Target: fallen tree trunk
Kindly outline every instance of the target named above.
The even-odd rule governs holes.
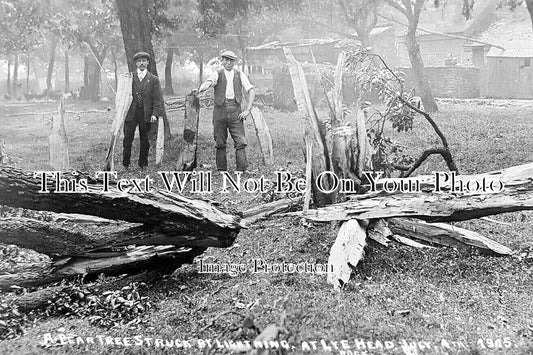
[[[501,255],[512,255],[512,250],[490,239],[483,236],[478,233],[461,228],[441,223],[426,223],[422,221],[412,220],[401,218],[388,219],[390,229],[394,233],[399,235],[424,241],[443,245],[451,247],[460,248],[467,246],[471,246],[488,251],[494,252]]]
[[[87,216],[75,216],[58,226],[56,218],[49,221],[18,217],[0,218],[0,243],[13,244],[38,251],[55,259],[54,263],[21,273],[0,275],[0,288],[8,288],[12,285],[34,286],[80,275],[119,274],[147,269],[176,268],[201,253],[208,247],[230,247],[243,226],[238,216],[226,214],[206,201],[189,199],[166,191],[136,194],[121,192],[111,185],[105,192],[103,186],[87,176],[86,193],[62,193],[57,190],[61,186],[72,186],[77,181],[64,178],[61,183],[52,178],[41,181],[30,174],[11,167],[0,167],[0,201],[7,206],[64,213],[86,213],[108,219],[120,220],[141,225],[126,225],[121,228],[113,223],[103,226],[101,219],[96,218],[94,225],[100,226],[98,232],[79,232],[79,228],[72,228],[76,221],[83,220],[85,231],[90,230],[87,225],[95,217]]]
[[[102,255],[98,258],[74,257],[65,259],[18,273],[0,275],[0,289],[8,290],[14,285],[25,287],[33,287],[75,277],[81,275],[85,277],[93,277],[103,273],[107,275],[117,275],[144,270],[163,268],[169,270],[175,269],[185,263],[192,263],[194,257],[204,252],[204,248],[184,248],[173,246],[142,246],[120,251],[109,252],[106,257]]]
[[[401,193],[395,192],[388,194],[384,191],[354,196],[353,200],[313,210],[289,213],[289,215],[304,217],[311,220],[323,222],[332,221],[343,221],[353,219],[373,219],[399,217],[412,217],[431,222],[461,221],[495,214],[525,210],[533,210],[533,164],[524,165],[486,174],[464,177],[470,179],[481,179],[486,176],[500,181],[505,185],[504,190],[496,193],[452,193],[449,188],[437,193]]]
[[[167,234],[156,227],[138,225],[116,231],[117,227],[110,229],[106,228],[102,231],[93,234],[76,232],[66,227],[60,227],[53,223],[18,217],[0,218],[0,243],[7,244],[12,244],[25,248],[32,249],[40,253],[45,254],[54,259],[71,256],[95,257],[96,253],[100,250],[130,245],[176,245],[184,247],[198,247],[202,248],[213,247],[230,247],[234,239],[229,233],[227,237],[216,238],[207,236]]]
[[[121,192],[110,184],[109,191],[103,192],[103,185],[93,181],[87,185],[88,192],[80,193],[57,193],[54,179],[47,178],[47,193],[40,193],[41,183],[38,178],[33,178],[32,174],[10,167],[1,167],[0,172],[0,200],[4,205],[63,213],[75,213],[88,214],[109,219],[121,220],[133,223],[142,223],[151,227],[156,231],[169,236],[178,235],[194,235],[198,237],[211,237],[225,239],[229,236],[234,238],[241,227],[238,216],[226,214],[205,201],[199,200],[193,200],[170,192],[158,191],[150,193],[131,193]]]

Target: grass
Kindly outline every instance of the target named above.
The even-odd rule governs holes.
[[[19,339],[0,341],[0,353],[38,353],[69,354],[76,352],[95,354],[201,353],[197,346],[190,349],[88,345],[67,345],[44,349],[38,344],[46,333],[58,334],[58,330],[77,335],[123,337],[138,335],[155,338],[190,340],[193,345],[197,339],[252,340],[256,336],[253,330],[243,328],[243,319],[253,313],[255,324],[260,330],[286,316],[284,337],[293,348],[291,354],[304,353],[305,346],[322,339],[332,341],[347,340],[353,352],[364,342],[368,354],[406,354],[411,352],[401,347],[402,341],[419,342],[418,353],[465,354],[524,354],[533,352],[533,258],[481,256],[476,250],[458,250],[447,248],[421,250],[394,244],[387,248],[371,243],[351,280],[342,293],[334,292],[322,274],[257,274],[249,272],[233,277],[226,274],[199,274],[197,264],[181,267],[170,277],[151,286],[146,292],[155,306],[139,325],[106,329],[94,327],[86,320],[73,317],[56,317],[40,320]],[[532,149],[533,107],[525,104],[506,107],[460,103],[441,103],[441,112],[434,116],[447,138],[461,173],[478,173],[530,162]],[[327,263],[329,250],[335,239],[334,228],[328,224],[315,224],[292,218],[271,218],[241,232],[234,246],[228,249],[209,249],[201,258],[210,263],[247,263],[256,257],[270,263],[291,262]],[[300,115],[264,109],[264,113],[274,139],[275,164],[273,168],[262,165],[251,122],[247,122],[248,156],[256,176],[272,177],[272,171],[280,168],[303,172],[303,130]],[[47,141],[48,127],[40,115],[2,117],[0,139],[5,139],[8,152],[22,159],[17,165],[30,170],[47,169]],[[105,114],[83,114],[78,118],[67,117],[72,167],[89,171],[100,170],[106,149],[110,122]],[[533,213],[518,212],[493,217],[510,225],[502,225],[480,220],[462,222],[457,225],[479,232],[524,254],[533,251]],[[215,163],[210,109],[202,109],[198,161],[202,170],[212,170]],[[397,136],[415,155],[438,142],[428,124],[419,117],[412,132]],[[183,127],[182,110],[171,114],[172,148],[161,167],[154,167],[154,156],[150,157],[148,173],[152,176],[158,171],[173,170]],[[262,197],[252,194],[215,194],[207,196],[232,211],[240,211],[263,202]],[[438,158],[432,158],[416,172],[422,174],[447,168]],[[5,112],[52,111],[55,103],[30,108],[10,107]],[[95,109],[93,104],[75,102],[66,107],[72,110]],[[141,177],[140,170],[123,171],[119,170],[120,177]],[[316,354],[342,353],[338,351],[327,352],[318,344],[318,349],[308,352]],[[139,153],[136,138],[132,160]],[[229,155],[230,170],[234,167],[234,155]],[[386,343],[395,345],[393,349],[380,349]],[[230,353],[220,348],[210,353]]]

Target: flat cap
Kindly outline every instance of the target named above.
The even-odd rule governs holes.
[[[223,51],[220,56],[223,58],[229,58],[227,59],[237,60],[238,58],[235,54],[234,52],[230,51]]]
[[[135,61],[140,58],[145,58],[149,60],[150,60],[150,55],[148,53],[141,51],[134,54],[133,59]]]

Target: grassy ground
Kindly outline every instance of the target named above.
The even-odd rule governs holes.
[[[19,339],[0,341],[0,353],[50,353],[59,354],[84,353],[95,354],[202,353],[197,340],[253,340],[255,330],[243,329],[243,318],[253,313],[255,326],[261,329],[285,317],[286,338],[293,354],[301,354],[317,340],[317,349],[307,353],[342,354],[338,349],[327,350],[320,343],[321,338],[327,342],[346,340],[353,354],[412,354],[416,353],[433,354],[533,354],[533,232],[533,213],[519,212],[493,217],[510,225],[478,221],[463,222],[458,225],[477,231],[518,251],[517,256],[505,258],[481,255],[475,250],[457,250],[446,248],[421,250],[395,244],[387,248],[371,244],[351,281],[342,293],[334,292],[323,275],[307,274],[244,273],[234,277],[224,274],[200,274],[197,264],[181,267],[170,277],[144,291],[155,306],[144,318],[144,322],[130,327],[99,328],[91,325],[88,320],[74,317],[54,317],[40,320]],[[441,103],[441,112],[434,116],[448,140],[461,173],[477,173],[529,162],[533,159],[532,120],[533,106],[523,104],[502,106],[459,103]],[[246,263],[255,258],[271,263],[293,262],[327,263],[328,254],[335,237],[329,224],[311,224],[294,218],[272,218],[241,232],[231,249],[211,249],[199,258],[211,263]],[[31,170],[47,169],[48,115],[5,116],[12,113],[55,110],[55,104],[40,104],[27,107],[2,106],[0,138],[5,140],[8,153],[21,159],[18,166]],[[301,118],[296,114],[265,110],[265,115],[274,139],[275,166],[269,167],[262,165],[251,122],[247,123],[249,159],[256,176],[272,176],[272,171],[282,168],[297,172],[304,169]],[[104,114],[68,115],[67,121],[73,167],[89,171],[100,170],[108,139],[109,118]],[[138,335],[148,338],[189,340],[193,349],[148,346],[130,346],[90,344],[68,345],[46,348],[39,345],[46,333],[83,336],[130,337]],[[202,170],[212,170],[215,164],[210,109],[202,109],[198,161]],[[419,118],[413,131],[397,137],[415,154],[438,142],[428,124]],[[173,170],[183,126],[181,110],[171,115],[172,130],[176,137],[163,165],[155,168],[152,155],[148,172],[154,179],[157,171]],[[251,194],[215,194],[206,197],[222,202],[224,208],[239,211],[264,202],[262,196]],[[439,159],[433,158],[419,170],[419,174],[446,169]],[[66,109],[78,111],[96,107],[92,104],[75,102],[68,105]],[[140,170],[123,171],[119,170],[120,177],[142,177]],[[404,342],[415,343],[417,349],[401,347]],[[234,155],[229,155],[230,169],[234,168]],[[133,149],[133,160],[138,152],[137,139]],[[222,348],[209,353],[230,353]]]

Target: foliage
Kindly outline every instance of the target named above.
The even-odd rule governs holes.
[[[99,291],[98,287],[102,287],[102,281],[94,286],[88,286],[76,281],[65,283],[63,288],[58,292],[45,309],[37,310],[32,310],[27,313],[19,312],[16,306],[4,299],[0,304],[0,340],[15,338],[25,333],[24,329],[40,319],[52,316],[75,316],[79,318],[86,318],[90,324],[106,328],[117,326],[129,326],[141,323],[143,315],[153,307],[147,296],[141,296],[141,289],[147,288],[146,284],[135,282],[116,290]],[[26,290],[19,287],[19,293],[23,294]]]
[[[41,29],[46,17],[46,13],[44,8],[42,2],[35,0],[21,0],[17,1],[1,1],[0,6],[2,17],[2,21],[0,21],[0,51],[6,54],[18,52],[29,52],[42,42],[43,36]]]
[[[367,133],[374,152],[372,159],[374,170],[383,171],[390,176],[398,166],[407,166],[415,160],[404,151],[404,147],[395,142],[386,132],[387,125],[391,126],[397,132],[409,132],[413,127],[413,122],[416,112],[401,102],[400,97],[408,101],[412,100],[412,93],[404,92],[403,85],[405,78],[403,73],[392,70],[386,64],[378,55],[372,54],[363,49],[348,52],[346,68],[348,73],[354,80],[361,105],[366,113],[367,119]],[[381,104],[375,105],[365,99],[372,96],[377,96],[377,100]]]

